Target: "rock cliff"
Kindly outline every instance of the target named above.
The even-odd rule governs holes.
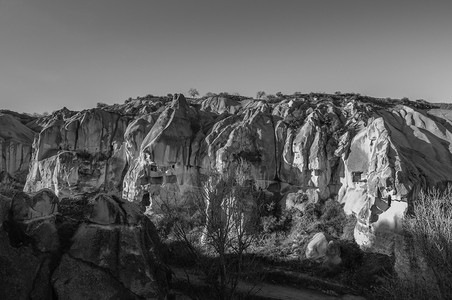
[[[71,195],[101,191],[114,191],[120,189],[122,182],[123,172],[126,166],[124,142],[124,134],[129,120],[121,115],[100,109],[93,109],[80,112],[67,118],[61,115],[49,121],[39,134],[34,143],[34,151],[25,187],[25,192],[34,192],[44,188],[50,188],[59,196]]]
[[[24,179],[28,170],[29,165],[32,153],[32,143],[33,145],[34,132],[23,124],[10,114],[0,113],[0,172],[13,177],[17,177],[20,179]]]
[[[200,181],[213,172],[222,172],[235,167],[240,160],[246,167],[248,176],[256,181],[258,186],[281,196],[281,206],[290,206],[296,194],[310,202],[317,202],[332,198],[344,204],[345,211],[358,217],[354,238],[363,246],[377,245],[391,232],[400,230],[400,221],[419,190],[431,186],[441,185],[452,180],[452,112],[433,108],[424,103],[378,99],[350,94],[342,95],[308,94],[271,102],[239,98],[212,97],[201,100],[188,100],[182,95],[175,95],[172,102],[164,100],[143,100],[79,112],[73,116],[55,118],[44,127],[35,141],[25,191],[34,192],[47,187],[60,196],[108,190],[132,202],[141,202],[151,210],[164,200],[177,201],[186,192],[199,186]]]

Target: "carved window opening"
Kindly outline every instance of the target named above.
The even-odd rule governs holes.
[[[361,176],[363,172],[352,172],[352,181],[355,182],[360,182],[362,181]]]
[[[146,207],[150,205],[150,197],[149,193],[144,193],[143,197],[142,198],[142,202],[141,202],[143,206],[147,206]]]

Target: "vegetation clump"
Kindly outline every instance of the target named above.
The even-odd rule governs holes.
[[[392,299],[452,299],[452,187],[449,186],[445,191],[433,190],[420,193],[413,205],[412,209],[404,221],[403,244],[398,254],[402,257],[399,268],[398,276],[394,275],[388,277],[384,285],[378,291],[378,295]],[[408,265],[403,263],[403,257],[407,257]]]

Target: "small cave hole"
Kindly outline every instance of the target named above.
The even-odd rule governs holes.
[[[150,204],[150,197],[149,193],[144,193],[143,195],[141,204],[145,207],[149,206]]]
[[[361,176],[363,172],[352,172],[352,181],[355,182],[360,182],[362,181]]]

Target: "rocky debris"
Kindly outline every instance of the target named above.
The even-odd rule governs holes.
[[[199,187],[200,181],[213,172],[223,172],[236,166],[239,161],[246,165],[249,178],[255,180],[260,188],[266,189],[276,183],[293,188],[274,192],[285,198],[287,191],[306,194],[310,203],[332,198],[342,203],[347,214],[355,214],[358,219],[354,237],[361,246],[370,247],[381,240],[378,232],[399,231],[402,218],[408,206],[420,189],[441,184],[452,180],[452,118],[443,111],[408,101],[378,99],[354,94],[296,94],[293,99],[285,99],[278,103],[250,99],[230,98],[224,95],[188,102],[183,95],[175,94],[173,101],[153,97],[127,100],[125,104],[84,111],[68,118],[54,118],[41,132],[34,146],[34,152],[25,190],[29,192],[48,187],[61,196],[109,190],[132,202],[143,202],[150,209],[160,201],[176,201],[191,189]]]
[[[13,197],[0,196],[0,279],[0,294],[2,299],[113,299],[164,299],[169,290],[169,272],[162,259],[162,247],[154,226],[137,205],[106,194],[101,194],[80,205],[65,200],[60,213],[58,197],[49,190],[43,190],[32,196],[19,191],[14,192]],[[79,211],[65,206],[78,206]]]

